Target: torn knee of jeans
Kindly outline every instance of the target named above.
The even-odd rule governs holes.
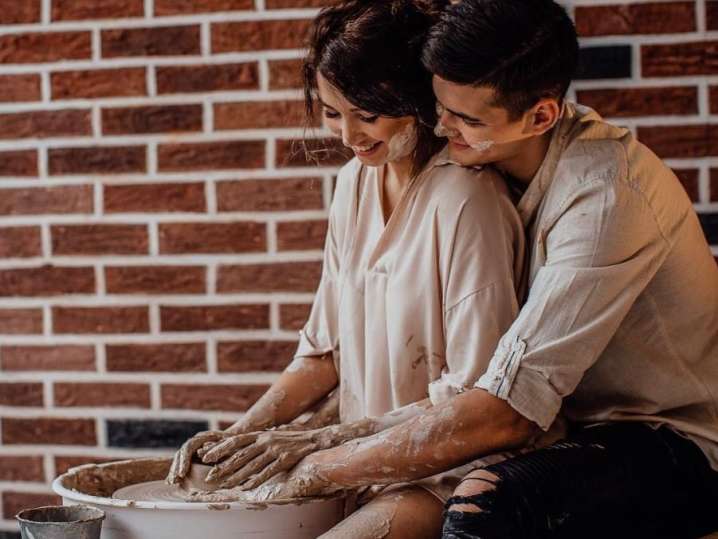
[[[446,502],[446,513],[474,513],[489,512],[495,507],[497,493],[497,489],[500,483],[500,478],[492,474],[491,480],[487,477],[469,477],[464,480],[472,480],[477,482],[476,488],[463,488],[457,487],[457,493]],[[469,510],[461,510],[460,506],[471,506],[477,509],[475,511]],[[473,490],[473,494],[463,492]]]

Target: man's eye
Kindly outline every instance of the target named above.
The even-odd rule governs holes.
[[[481,127],[487,125],[483,123],[483,122],[475,120],[471,120],[463,118],[462,119],[463,123],[468,126],[473,127]]]
[[[324,116],[329,119],[335,119],[340,117],[340,113],[326,109],[324,111]]]

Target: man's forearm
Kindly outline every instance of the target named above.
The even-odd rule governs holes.
[[[537,426],[521,416],[507,403],[480,389],[476,389],[461,394],[447,402],[432,408],[385,431],[315,454],[312,462],[318,474],[330,482],[347,488],[373,484],[382,484],[419,479],[447,470],[476,458],[527,444],[539,430]]]

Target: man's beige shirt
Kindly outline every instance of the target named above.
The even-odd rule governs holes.
[[[520,413],[547,430],[560,410],[569,420],[584,422],[643,421],[653,425],[667,424],[696,442],[718,470],[718,271],[691,203],[676,177],[648,148],[636,141],[628,130],[607,124],[591,109],[568,103],[563,118],[555,130],[547,157],[518,205],[519,214],[530,232],[529,296],[518,317],[501,341],[485,374],[476,385],[509,402]]]
[[[329,221],[322,277],[308,322],[300,334],[297,357],[333,354],[340,378],[340,415],[343,422],[381,415],[430,396],[435,403],[472,386],[484,372],[501,336],[506,332],[518,313],[517,284],[521,282],[525,247],[523,226],[502,179],[492,170],[475,171],[449,163],[445,151],[435,156],[422,174],[410,184],[386,224],[382,209],[381,169],[362,166],[355,158],[340,171]]]

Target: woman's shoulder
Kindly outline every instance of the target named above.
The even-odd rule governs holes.
[[[448,161],[435,164],[428,173],[425,188],[432,199],[440,202],[442,207],[462,206],[471,201],[490,203],[499,200],[510,199],[508,188],[501,174],[492,167],[467,167]]]

